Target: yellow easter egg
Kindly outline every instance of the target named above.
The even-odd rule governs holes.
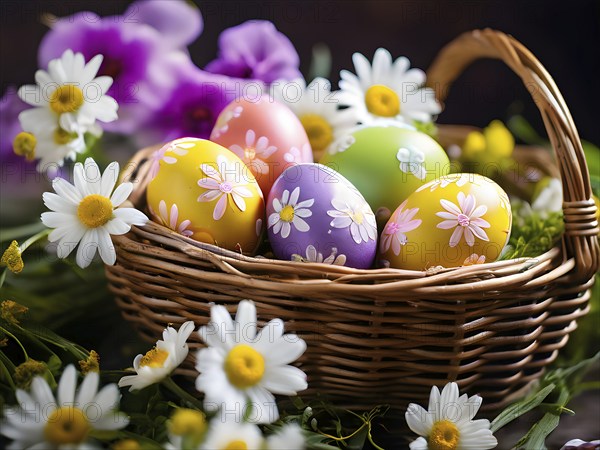
[[[496,261],[509,238],[512,224],[512,214],[509,200],[503,189],[489,178],[477,174],[463,173],[443,176],[422,186],[409,196],[394,212],[387,223],[380,237],[380,260],[386,265],[400,269],[417,270],[425,270],[434,266],[455,267]]]
[[[182,138],[169,143],[154,153],[150,169],[152,178],[147,187],[147,203],[153,220],[183,235],[199,241],[216,245],[230,250],[254,253],[263,230],[264,202],[263,195],[254,176],[248,168],[233,152],[211,141],[193,138]]]

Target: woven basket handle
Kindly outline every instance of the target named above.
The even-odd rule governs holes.
[[[598,241],[599,226],[596,217],[596,206],[591,197],[592,193],[587,165],[579,136],[572,118],[563,98],[551,76],[531,52],[515,39],[503,33],[489,29],[484,29],[465,33],[446,45],[440,52],[429,69],[427,75],[427,84],[434,89],[437,99],[443,103],[453,81],[474,61],[481,58],[489,58],[500,59],[512,69],[522,80],[540,111],[551,143],[557,157],[562,180],[564,197],[563,205],[565,228],[564,239],[569,255],[575,258],[576,268],[569,276],[575,278],[569,281],[587,281],[600,268],[600,251]]]

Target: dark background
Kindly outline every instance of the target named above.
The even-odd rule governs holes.
[[[332,50],[332,82],[337,83],[341,68],[352,69],[351,56],[354,51],[362,52],[371,59],[375,49],[380,46],[388,48],[394,57],[405,55],[409,57],[413,66],[426,69],[442,46],[461,33],[476,28],[491,27],[512,34],[534,53],[551,73],[566,99],[582,137],[600,145],[600,130],[597,110],[600,99],[598,84],[600,69],[600,1],[500,1],[381,0],[369,1],[195,1],[204,16],[204,32],[190,49],[193,60],[201,67],[216,56],[218,34],[225,28],[253,18],[271,19],[292,41],[300,54],[303,74],[308,75],[312,49],[315,44],[324,43]],[[18,85],[31,82],[37,66],[37,46],[47,29],[40,21],[40,15],[48,12],[60,17],[88,9],[102,15],[123,14],[130,0],[1,0],[0,59],[2,92],[10,84]],[[536,108],[519,79],[499,62],[477,62],[455,85],[447,102],[447,108],[438,121],[442,123],[460,123],[484,126],[493,118],[506,119],[511,113],[523,113],[539,130],[543,130]]]

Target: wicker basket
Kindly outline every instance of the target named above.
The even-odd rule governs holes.
[[[254,299],[261,321],[280,316],[286,323],[287,330],[301,334],[309,346],[299,363],[308,376],[310,395],[319,392],[329,395],[337,404],[360,409],[385,402],[403,408],[410,401],[426,401],[430,387],[455,380],[463,390],[484,395],[486,409],[500,408],[542,374],[576,327],[576,320],[587,313],[593,277],[599,265],[598,228],[585,159],[575,125],[553,80],[533,55],[515,39],[495,30],[467,32],[444,48],[428,72],[428,80],[442,102],[449,84],[475,59],[484,57],[501,59],[524,81],[538,106],[556,154],[563,184],[565,233],[561,245],[534,259],[502,261],[467,267],[424,272],[389,269],[363,270],[312,263],[289,262],[242,255],[183,237],[154,222],[113,239],[117,252],[117,264],[106,268],[110,286],[125,317],[150,341],[155,341],[166,324],[192,320],[199,326],[208,322],[210,302],[227,305],[232,312],[241,299]],[[130,201],[143,210],[149,166],[146,162],[152,149],[139,151],[130,167],[136,168],[124,177],[137,181]],[[465,128],[450,127],[440,129],[448,141],[465,134]],[[193,350],[182,372],[192,375]],[[193,349],[202,346],[195,333],[191,338]],[[545,160],[537,163],[542,170],[551,170]],[[526,148],[516,153],[532,159]]]

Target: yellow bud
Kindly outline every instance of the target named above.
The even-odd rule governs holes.
[[[11,324],[15,325],[19,324],[18,318],[24,314],[28,312],[28,308],[18,303],[11,300],[4,300],[0,305],[0,317],[5,321]]]
[[[512,135],[500,120],[494,120],[485,128],[483,132],[487,146],[487,150],[494,159],[507,158],[511,156],[514,149],[515,143],[514,139]]]
[[[471,161],[478,160],[482,156],[486,149],[486,142],[484,136],[481,132],[477,131],[473,131],[468,134],[462,147],[462,151],[461,156],[464,160]]]
[[[21,250],[17,242],[18,241],[13,240],[10,245],[5,251],[2,256],[0,260],[0,264],[7,266],[10,271],[16,274],[21,272],[24,268],[24,264],[21,255]]]
[[[122,439],[112,444],[112,449],[115,450],[137,450],[141,449],[140,445],[136,440],[132,439]]]
[[[25,132],[20,132],[15,138],[13,142],[13,147],[14,153],[20,156],[24,156],[27,161],[32,161],[35,157],[35,150],[37,142],[36,138],[33,134]]]
[[[78,361],[83,376],[91,372],[100,372],[99,365],[99,360],[100,358],[98,354],[95,350],[91,350],[89,355],[87,359]]]
[[[196,410],[184,408],[178,408],[171,417],[169,424],[169,430],[172,434],[180,436],[191,436],[199,439],[206,429],[206,422],[205,415],[201,412]]]
[[[44,362],[37,361],[32,359],[29,359],[16,367],[14,374],[14,380],[17,387],[25,390],[29,389],[32,381],[36,376],[40,376],[52,383],[53,378],[47,366]]]

